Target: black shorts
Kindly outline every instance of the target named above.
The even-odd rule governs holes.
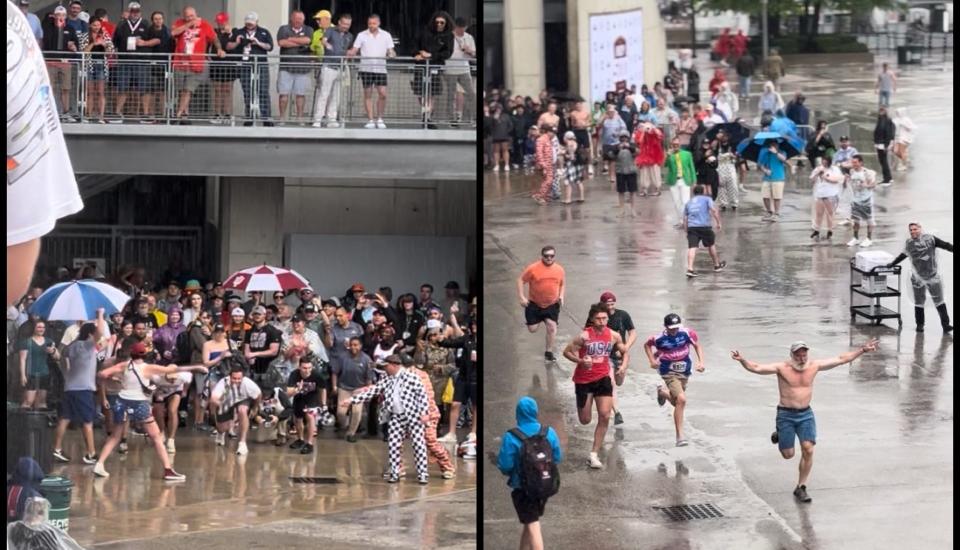
[[[560,306],[559,302],[545,308],[541,308],[532,302],[529,302],[525,309],[526,324],[529,326],[538,324],[548,319],[557,323],[559,318]]]
[[[357,77],[361,80],[363,89],[370,88],[376,86],[387,86],[387,74],[381,73],[359,72]]]
[[[24,388],[25,390],[36,391],[38,390],[43,391],[49,390],[50,386],[50,378],[47,374],[43,376],[27,375],[27,384]]]
[[[638,191],[637,184],[637,174],[633,173],[634,174],[616,174],[616,188],[618,193],[635,193]]]
[[[609,396],[613,396],[613,388],[610,376],[606,376],[601,379],[589,383],[581,384],[575,384],[575,388],[577,407],[579,409],[583,408],[586,403],[588,394],[593,394],[594,397]]]
[[[318,407],[318,404],[301,395],[296,395],[293,399],[293,414],[294,418],[301,419],[306,416],[305,409],[308,408]]]
[[[715,233],[713,229],[708,227],[689,227],[687,231],[688,248],[697,248],[701,241],[705,247],[709,247],[715,245]]]
[[[590,141],[589,134],[587,129],[573,129],[574,134],[579,148],[581,148],[589,150],[590,146]]]
[[[546,502],[546,499],[532,499],[519,489],[514,489],[511,494],[514,506],[518,516],[519,521],[524,525],[539,521],[539,518],[544,514]]]
[[[477,387],[476,383],[469,383],[458,378],[454,386],[454,394],[453,401],[459,403],[465,403],[469,400],[475,407],[478,404],[477,399]]]

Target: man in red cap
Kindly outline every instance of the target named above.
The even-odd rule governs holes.
[[[628,352],[636,340],[637,334],[631,316],[624,310],[616,309],[616,297],[612,291],[606,291],[600,297],[600,303],[607,305],[608,317],[607,326],[613,331],[619,334]],[[613,389],[614,428],[622,427],[624,421],[617,405],[616,392],[616,383]],[[612,365],[611,376],[614,370],[619,368],[623,359],[622,354],[615,350],[611,354],[611,361]]]

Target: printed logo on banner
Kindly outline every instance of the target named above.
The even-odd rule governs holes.
[[[642,9],[623,12],[590,15],[590,34],[589,38],[590,50],[590,93],[592,102],[605,99],[606,92],[626,88],[632,85],[639,86],[643,81]]]

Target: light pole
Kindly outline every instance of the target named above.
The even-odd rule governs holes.
[[[696,29],[695,22],[696,12],[696,8],[695,4],[696,0],[691,0],[690,4],[691,6],[691,43],[692,57],[696,59]]]
[[[768,16],[767,12],[768,4],[768,0],[761,0],[761,4],[762,10],[761,14],[762,34],[762,54],[765,60],[769,54],[768,33]]]

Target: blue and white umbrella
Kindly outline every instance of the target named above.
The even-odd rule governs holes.
[[[130,298],[127,294],[107,284],[91,280],[81,280],[55,284],[38,298],[30,309],[30,313],[35,314],[46,320],[76,321],[81,320],[95,320],[97,308],[105,308],[105,317],[122,310]]]

